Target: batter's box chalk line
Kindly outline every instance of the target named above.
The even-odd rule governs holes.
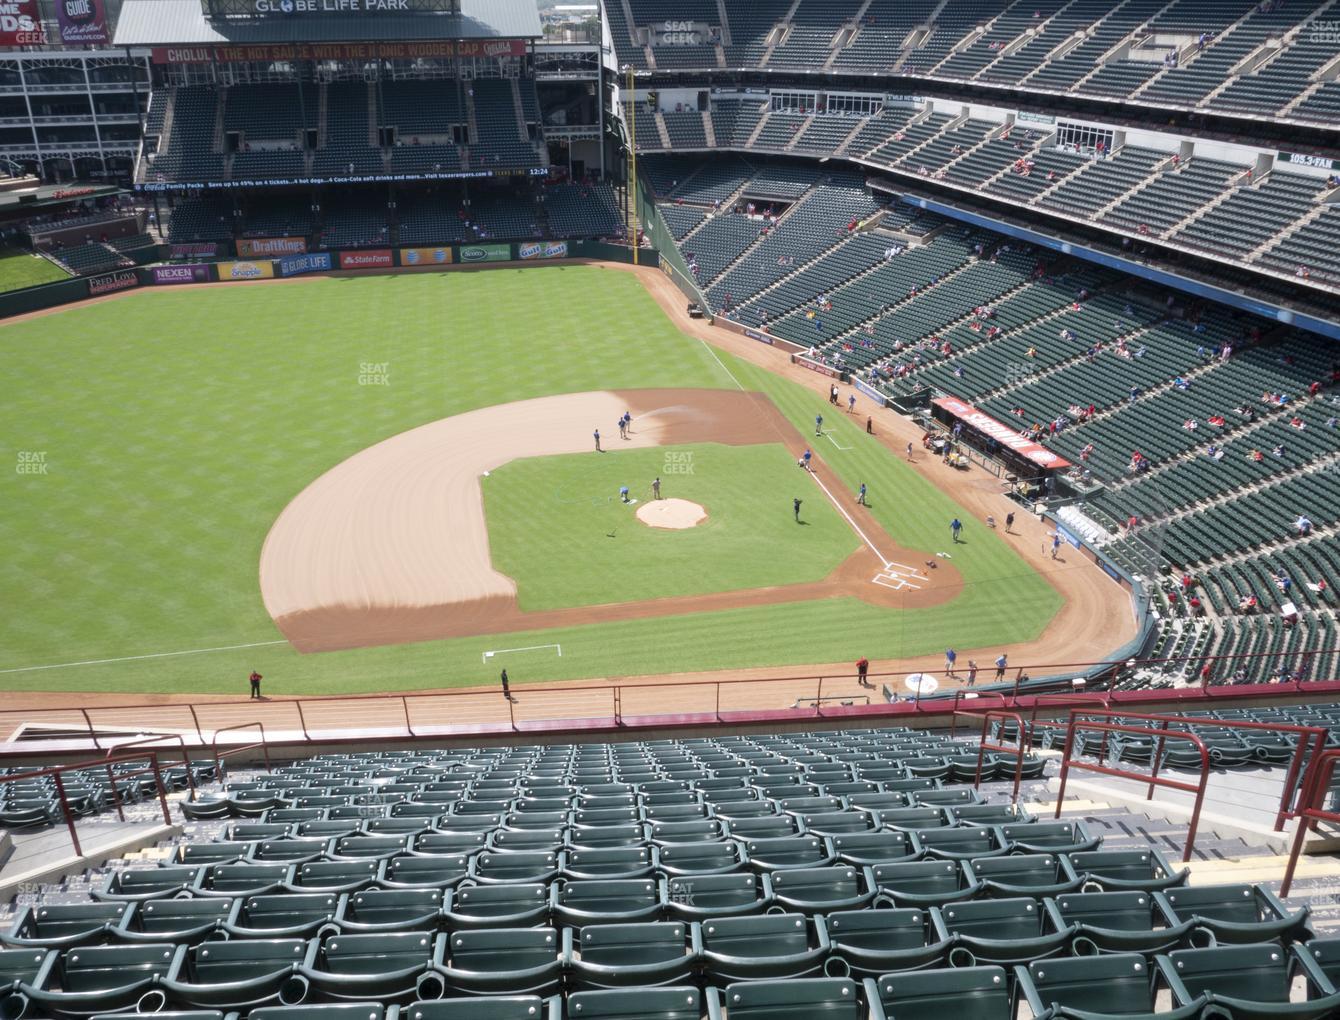
[[[923,587],[923,583],[929,583],[929,578],[912,568],[896,563],[891,562],[886,564],[884,569],[872,579],[872,583],[896,590],[919,590]]]
[[[514,648],[487,650],[482,653],[482,662],[486,663],[489,659],[499,655],[543,650],[552,648],[556,650],[558,657],[562,657],[561,645],[556,643],[533,646],[529,646]]]

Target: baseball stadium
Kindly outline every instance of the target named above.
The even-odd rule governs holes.
[[[957,1010],[970,1020],[1323,1020],[1340,1009],[1340,220],[1340,9],[1330,0],[160,0],[0,0],[0,432],[8,459],[0,534],[0,1020],[71,1020],[156,1013],[188,1020],[721,1020],[917,1020]]]

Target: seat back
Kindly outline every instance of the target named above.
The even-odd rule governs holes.
[[[860,949],[895,950],[912,949],[925,946],[932,940],[926,912],[920,909],[901,908],[895,909],[840,911],[829,913],[824,918],[831,942],[836,946],[849,946]]]
[[[649,987],[633,989],[618,989],[572,992],[567,997],[568,1016],[585,1020],[700,1020],[704,1013],[703,993],[691,986]],[[476,1020],[472,1017],[460,1017],[454,1014],[426,1015],[422,1020]],[[411,1011],[409,1020],[421,1020]],[[533,1020],[533,1018],[516,1018],[516,1020]],[[511,1016],[501,1020],[514,1020]]]
[[[959,1020],[1011,1020],[1013,1013],[1006,972],[997,965],[905,972],[883,976],[871,982],[887,1016],[901,1020],[943,1020],[946,1016]]]
[[[451,966],[464,971],[488,973],[506,973],[536,968],[552,963],[558,958],[561,948],[557,930],[547,928],[504,928],[458,931],[447,936],[447,947]]]
[[[1155,1004],[1149,964],[1141,954],[1112,954],[1106,955],[1040,960],[1016,969],[1021,989],[1030,1002],[1045,1007],[1056,1004],[1069,1009],[1101,1014],[1145,1014],[1153,1012]]]
[[[807,951],[810,941],[810,930],[804,915],[779,913],[714,919],[703,922],[701,930],[703,949],[725,955],[762,957],[795,955]]]
[[[322,942],[317,958],[319,967],[332,973],[374,976],[426,967],[431,957],[433,935],[427,932],[400,932],[395,933],[331,935]]]
[[[825,1020],[864,1020],[866,1012],[858,983],[851,978],[826,977],[782,980],[764,980],[728,984],[723,994],[726,1016],[733,1020],[803,1020],[821,1015]]]
[[[187,965],[192,982],[198,984],[218,984],[248,980],[285,971],[303,962],[307,947],[306,940],[290,938],[286,939],[240,939],[204,942],[188,951]]]
[[[62,952],[57,964],[61,977],[61,987],[66,992],[87,993],[122,988],[150,978],[167,976],[176,947],[168,942],[133,945],[109,945],[71,948]]]
[[[575,933],[576,946],[584,962],[605,966],[639,966],[681,959],[686,953],[688,926],[680,923],[654,923],[595,925],[584,926]]]
[[[1172,972],[1193,997],[1206,993],[1255,1002],[1286,1003],[1290,1001],[1290,955],[1277,943],[1260,943],[1238,946],[1224,946],[1173,951],[1166,956]]]
[[[334,918],[339,902],[338,896],[328,893],[269,895],[250,896],[243,899],[238,917],[238,926],[262,931],[287,929]]]

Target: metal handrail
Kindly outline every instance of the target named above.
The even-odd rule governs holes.
[[[1150,797],[1155,786],[1193,793],[1195,797],[1182,861],[1187,863],[1191,859],[1210,769],[1210,754],[1203,741],[1196,735],[1188,732],[1176,734],[1192,742],[1200,751],[1202,762],[1199,782],[1194,784],[1155,775],[1146,775],[1127,769],[1120,769],[1105,765],[1108,744],[1105,738],[1100,750],[1098,764],[1072,759],[1075,735],[1082,729],[1105,733],[1123,733],[1156,737],[1167,736],[1169,731],[1105,722],[1080,720],[1072,714],[1067,731],[1067,736],[1062,762],[1054,818],[1060,818],[1069,772],[1073,768],[1105,775],[1150,783]]]
[[[113,800],[120,819],[124,822],[124,813],[112,765],[124,761],[141,761],[144,754],[126,754],[42,768],[0,777],[0,785],[51,776],[55,785],[63,819],[67,827],[76,857],[84,856],[75,825],[75,817],[70,807],[62,775],[68,772],[100,768],[106,768],[111,785]],[[161,774],[157,753],[151,750],[146,752],[150,759],[149,767],[120,774],[119,779],[131,779],[150,773],[154,775],[165,824],[171,825],[170,811],[166,797],[166,787]]]
[[[1139,713],[1108,709],[1100,711],[1077,708],[1070,711],[1072,716],[1079,714],[1089,717],[1115,717],[1165,723],[1174,723],[1185,726],[1264,731],[1292,734],[1298,738],[1284,782],[1279,809],[1276,816],[1275,831],[1281,831],[1286,820],[1295,814],[1291,808],[1299,777],[1302,773],[1309,743],[1313,744],[1314,757],[1324,750],[1329,731],[1326,727],[1281,723],[1266,723],[1253,721],[1208,719],[1158,713]],[[1152,769],[1157,774],[1164,745],[1161,737]]]
[[[980,715],[981,729],[974,782],[974,789],[980,789],[985,753],[989,751],[1006,754],[1016,753],[1015,774],[1012,798],[1012,803],[1017,803],[1021,786],[1025,747],[1026,734],[1021,716],[1016,712],[998,709],[992,709],[984,713],[966,712],[955,712],[955,716],[964,715],[975,717]],[[987,743],[987,734],[990,722],[994,718],[1004,721],[1012,718],[1016,724],[1016,734],[1019,741],[1017,752],[1002,743]]]
[[[1280,887],[1280,896],[1288,896],[1294,876],[1299,856],[1308,833],[1318,820],[1340,823],[1340,812],[1325,810],[1322,806],[1331,786],[1337,764],[1340,764],[1340,749],[1331,749],[1314,758],[1303,793],[1296,811],[1297,827],[1291,847],[1289,859]]]
[[[141,746],[163,740],[170,740],[174,739],[179,743],[188,786],[190,793],[190,799],[196,799],[196,789],[193,776],[193,772],[185,739],[179,734],[171,733],[145,737],[119,744],[114,748],[109,749],[108,755],[118,752],[130,747]]]
[[[269,757],[264,725],[261,721],[257,720],[223,727],[215,730],[212,737],[211,746],[213,756],[220,781],[224,779],[226,771],[223,761],[225,758],[260,747],[264,757],[267,772],[272,772],[271,762]],[[227,750],[221,753],[218,746],[218,738],[221,733],[251,728],[259,728],[261,739],[259,743],[255,743]]]

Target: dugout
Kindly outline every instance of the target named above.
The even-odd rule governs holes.
[[[930,411],[933,419],[950,429],[961,425],[959,440],[974,449],[1001,462],[1009,473],[1019,478],[1040,480],[1048,492],[1053,488],[1053,478],[1072,467],[1070,462],[1021,434],[1018,430],[987,415],[971,405],[952,397],[941,397],[931,401]]]

